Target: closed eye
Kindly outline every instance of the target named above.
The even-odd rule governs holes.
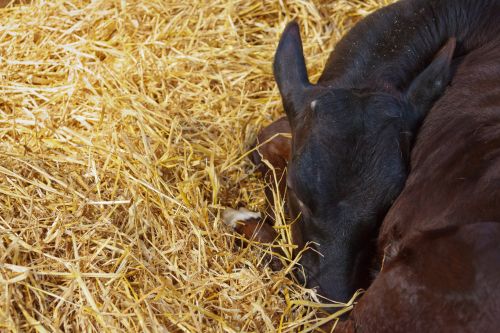
[[[312,216],[312,213],[308,206],[304,204],[301,200],[296,197],[298,196],[295,196],[297,203],[299,207],[300,212],[306,217],[308,217]]]
[[[298,204],[301,211],[304,212],[306,211],[309,212],[309,209],[307,207],[301,200],[297,199]]]

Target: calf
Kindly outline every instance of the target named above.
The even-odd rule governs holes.
[[[450,76],[450,65],[456,40],[450,39],[427,65],[401,89],[397,89],[386,82],[367,84],[352,87],[348,80],[319,82],[316,86],[308,82],[297,23],[291,23],[285,29],[275,57],[274,70],[293,136],[289,146],[272,142],[259,149],[263,156],[282,173],[283,167],[282,151],[269,148],[281,147],[283,151],[291,148],[291,159],[288,164],[287,183],[287,203],[290,216],[300,218],[293,231],[294,240],[300,250],[306,243],[317,251],[306,251],[299,261],[304,270],[306,283],[310,287],[317,287],[323,296],[340,301],[347,301],[355,290],[368,285],[370,265],[375,249],[375,241],[380,221],[404,185],[407,173],[408,156],[412,137],[420,122],[436,98],[442,94]],[[271,132],[278,124],[274,124],[264,132]]]
[[[367,285],[368,263],[373,253],[371,240],[377,237],[379,223],[403,187],[408,171],[406,162],[412,135],[437,97],[441,95],[450,76],[450,59],[457,39],[457,69],[452,84],[426,119],[412,153],[411,172],[406,186],[383,223],[377,246],[381,258],[385,257],[383,268],[349,319],[339,328],[346,331],[395,331],[408,332],[431,331],[493,331],[497,329],[500,312],[497,299],[500,294],[499,236],[496,222],[500,221],[500,164],[500,69],[500,27],[497,20],[500,9],[500,0],[408,0],[386,7],[361,22],[339,43],[318,83],[314,85],[308,82],[297,26],[291,23],[285,30],[276,54],[274,70],[292,132],[291,157],[288,167],[288,205],[292,216],[301,213],[300,233],[303,241],[314,241],[321,256],[314,252],[304,255],[301,260],[309,286],[316,286],[323,295],[338,300],[346,300],[356,288]],[[446,40],[449,40],[434,59],[429,60]],[[479,309],[467,305],[480,306],[480,301],[491,307]]]

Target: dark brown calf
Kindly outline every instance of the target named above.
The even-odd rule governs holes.
[[[480,222],[417,233],[400,245],[394,257],[386,257],[382,270],[355,308],[348,321],[339,323],[335,332],[375,333],[380,332],[437,332],[441,333],[472,332],[492,333],[498,332],[500,311],[500,277],[498,264],[500,260],[500,222]]]

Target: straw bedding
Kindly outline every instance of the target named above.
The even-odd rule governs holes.
[[[279,95],[272,77],[271,62],[281,32],[286,22],[297,17],[301,23],[311,80],[316,80],[334,43],[356,21],[389,0],[274,1],[260,0],[223,0],[209,1],[177,0],[122,1],[38,0],[29,5],[15,5],[0,9],[0,332],[289,332],[315,330],[326,318],[315,292],[303,288],[283,271],[273,273],[266,265],[265,253],[271,248],[261,243],[239,248],[236,236],[222,222],[223,208],[243,206],[262,211],[265,204],[263,183],[246,156],[258,130],[283,114]],[[281,225],[282,243],[286,247],[287,229]]]

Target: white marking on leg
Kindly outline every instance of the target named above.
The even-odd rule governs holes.
[[[244,221],[252,219],[257,219],[261,218],[261,213],[259,212],[253,212],[247,209],[242,207],[237,210],[231,208],[227,208],[223,213],[223,219],[224,223],[232,228],[236,228],[238,220],[239,221]]]

